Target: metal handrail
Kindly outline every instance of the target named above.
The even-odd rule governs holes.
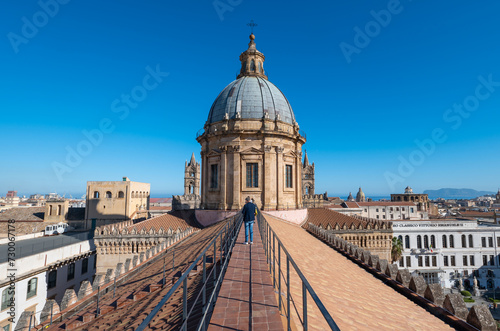
[[[233,248],[241,226],[242,220],[241,212],[239,212],[217,233],[207,246],[181,276],[157,305],[148,315],[139,326],[136,330],[144,330],[177,289],[182,285],[183,287],[183,323],[180,330],[187,330],[188,322],[190,316],[200,297],[202,295],[203,310],[203,314],[198,324],[197,330],[206,330],[206,325],[207,315],[211,312],[217,296],[217,290],[222,281],[226,269],[228,264],[230,254]],[[203,258],[203,286],[188,312],[187,304],[187,279],[190,273],[198,264]],[[208,251],[213,247],[213,267],[207,276],[206,260]],[[213,275],[214,287],[210,295],[210,299],[206,302],[206,286]],[[220,269],[217,276],[217,241],[220,241],[219,247],[220,255]]]
[[[257,218],[266,257],[269,262],[269,271],[273,278],[273,287],[278,290],[278,303],[280,312],[284,308],[287,321],[287,330],[291,331],[291,323],[290,304],[293,299],[290,290],[290,263],[302,282],[302,297],[303,309],[302,318],[297,314],[304,330],[308,330],[307,305],[307,294],[309,294],[318,308],[331,329],[336,331],[340,330],[328,311],[319,298],[297,265],[265,218],[260,211]],[[283,285],[286,286],[286,308],[282,302],[281,279],[285,277],[281,268],[281,251],[285,252],[286,261],[286,280]],[[276,285],[276,264],[278,264],[278,276]],[[276,253],[276,242],[278,247]]]

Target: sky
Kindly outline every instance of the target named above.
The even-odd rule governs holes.
[[[13,189],[21,194],[48,193],[83,195],[88,180],[120,180],[124,175],[135,181],[151,183],[151,196],[167,196],[183,192],[184,162],[194,153],[200,159],[200,145],[195,141],[196,133],[203,127],[212,103],[223,88],[234,80],[240,68],[239,55],[248,48],[250,29],[246,24],[254,19],[257,49],[266,55],[265,67],[270,81],[280,88],[289,100],[301,129],[308,135],[305,149],[316,166],[316,193],[346,196],[361,186],[367,197],[402,192],[408,184],[417,192],[448,187],[495,191],[499,188],[500,57],[498,1],[426,1],[422,0],[380,1],[251,1],[247,0],[173,1],[144,0],[134,1],[21,0],[4,4],[0,16],[0,196]]]

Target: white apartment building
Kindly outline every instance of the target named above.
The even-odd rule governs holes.
[[[499,252],[500,242],[500,225],[496,224],[479,223],[473,220],[447,219],[448,220],[393,221],[393,234],[402,240],[404,249],[402,257],[398,263],[399,267],[408,268],[410,272],[422,275],[428,283],[439,283],[444,287],[450,288],[456,286],[461,278],[466,289],[473,285],[473,276],[477,279],[479,288],[495,288],[500,286]]]
[[[405,219],[410,220],[415,220],[428,219],[428,211],[418,210],[417,204],[413,202],[397,201],[373,201],[371,202],[345,202],[340,205],[345,209],[335,209],[335,211],[350,215],[356,215],[375,219],[392,221],[393,220],[401,220]]]
[[[34,313],[33,326],[40,322],[40,314],[47,299],[55,299],[60,305],[66,289],[73,288],[78,293],[81,283],[85,280],[94,281],[96,256],[94,253],[95,249],[90,241],[86,240],[73,244],[24,257],[15,260],[14,268],[8,265],[9,261],[5,260],[3,255],[0,261],[0,292],[1,296],[0,319],[0,331],[13,331],[17,322],[24,311],[30,311]],[[13,273],[15,277],[14,296],[10,282],[10,277]],[[10,320],[12,311],[15,311],[14,324]],[[15,303],[13,308],[11,302]]]

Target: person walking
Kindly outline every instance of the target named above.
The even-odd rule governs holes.
[[[255,204],[251,202],[251,199],[248,195],[245,200],[246,202],[244,206],[242,211],[244,224],[245,224],[245,244],[246,246],[249,242],[249,235],[250,237],[250,244],[253,244],[253,225],[255,221],[255,217],[257,213],[256,205]]]

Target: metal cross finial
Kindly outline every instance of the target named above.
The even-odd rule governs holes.
[[[251,32],[253,35],[253,30],[255,26],[257,26],[256,22],[255,24],[253,20],[251,20],[250,23],[247,24],[247,26],[251,27]]]

